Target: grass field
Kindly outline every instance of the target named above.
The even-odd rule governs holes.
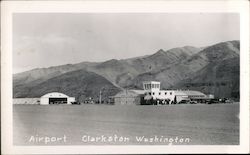
[[[170,143],[156,141],[146,142],[138,142],[136,138],[141,137],[162,137],[169,140],[175,138],[182,139],[189,138],[190,141],[185,142],[175,141],[170,144],[175,145],[185,144],[194,145],[235,145],[239,144],[239,103],[232,104],[196,105],[181,105],[159,106],[121,106],[99,105],[50,105],[46,106],[36,105],[14,105],[13,108],[14,145],[88,145],[92,144],[109,145],[117,144],[122,145],[132,144],[147,145],[167,145]],[[112,141],[108,142],[98,141],[82,141],[82,136],[86,136],[92,137],[109,136],[114,137],[114,135],[121,137],[128,137],[129,141],[123,142]],[[53,140],[51,137],[61,137],[65,135],[67,137],[67,141],[55,141],[45,144],[41,137],[49,137]],[[41,141],[35,142],[30,140],[31,136],[40,137]]]

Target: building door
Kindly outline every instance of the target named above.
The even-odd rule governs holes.
[[[49,98],[49,104],[67,104],[67,98]]]

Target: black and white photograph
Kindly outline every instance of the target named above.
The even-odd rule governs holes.
[[[241,142],[240,122],[241,112],[240,107],[247,102],[242,102],[241,75],[241,55],[248,51],[242,51],[240,13],[234,12],[96,12],[13,12],[11,20],[12,24],[11,47],[11,80],[12,98],[11,102],[12,112],[11,122],[12,128],[12,144],[19,147],[40,146],[169,146],[240,146]]]
[[[139,13],[124,14],[120,13],[94,14],[73,14],[19,13],[13,15],[13,83],[14,145],[75,144],[81,145],[92,144],[154,144],[173,145],[188,144],[192,145],[205,144],[231,144],[235,145],[239,144],[239,78],[240,70],[239,59],[240,51],[239,28],[239,15],[230,13],[206,14],[157,13],[153,14]]]

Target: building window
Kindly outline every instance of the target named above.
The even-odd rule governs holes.
[[[153,94],[154,95],[155,95],[154,91]]]
[[[152,84],[152,88],[155,88],[155,86],[156,85]]]
[[[170,92],[170,95],[172,95],[172,92]]]
[[[159,95],[161,95],[161,92],[159,92]]]
[[[165,92],[165,95],[167,95],[167,92]]]
[[[151,85],[149,84],[148,83],[148,88],[151,89]]]
[[[151,95],[151,92],[149,92],[149,95]]]

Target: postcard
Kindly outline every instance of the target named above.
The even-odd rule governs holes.
[[[4,1],[1,5],[2,29],[1,40],[2,50],[1,59],[2,149],[4,154],[71,154],[164,153],[249,153],[249,17],[249,1],[169,1],[27,1]]]

